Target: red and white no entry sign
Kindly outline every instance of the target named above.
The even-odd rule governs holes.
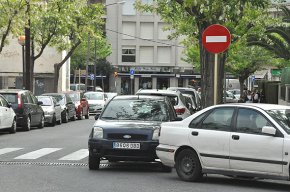
[[[225,27],[221,25],[217,24],[215,24],[210,26],[205,29],[202,35],[202,43],[205,49],[210,52],[213,53],[220,53],[226,50],[230,44],[231,40],[231,38],[229,30]]]

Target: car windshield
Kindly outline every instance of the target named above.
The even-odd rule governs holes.
[[[289,134],[290,134],[290,109],[280,109],[278,110],[268,110],[267,112],[271,117],[275,119],[278,124]]]
[[[112,100],[105,109],[100,118],[105,120],[106,119],[113,120],[111,119],[120,120],[132,120],[153,121],[167,121],[169,120],[169,116],[167,107],[166,103],[162,100]]]
[[[18,101],[17,94],[9,93],[1,93],[1,95],[3,95],[9,103],[14,104],[18,104]]]
[[[94,92],[90,93],[85,93],[84,96],[89,100],[103,100],[104,98],[104,96],[102,92]]]
[[[41,101],[43,103],[42,106],[52,106],[53,105],[53,101],[48,97],[37,97],[38,101]]]
[[[73,102],[75,102],[80,101],[80,94],[76,93],[70,93],[69,95],[71,98]]]
[[[65,103],[64,97],[65,98],[63,95],[50,95],[55,98],[57,103],[61,104],[59,105],[64,105]]]

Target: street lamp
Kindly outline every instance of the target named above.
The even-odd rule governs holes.
[[[25,55],[24,51],[25,53],[25,47],[24,49],[25,43],[25,37],[26,36],[22,35],[18,37],[18,42],[22,47],[22,60],[23,76],[23,82],[22,86],[24,90],[25,88],[26,77],[25,74]]]

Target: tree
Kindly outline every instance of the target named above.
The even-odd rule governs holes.
[[[22,28],[20,27],[23,23],[23,21],[22,17],[24,12],[25,4],[25,0],[0,0],[0,16],[1,14],[0,21],[0,54],[2,51],[4,46],[8,43],[7,38],[11,33],[12,32],[20,31],[18,30]]]
[[[102,28],[104,24],[102,17],[104,13],[104,8],[102,4],[87,5],[87,0],[73,0],[69,1],[57,0],[53,0],[49,1],[44,1],[25,4],[30,7],[28,13],[29,24],[29,28],[31,36],[31,46],[32,50],[29,58],[31,62],[30,71],[31,82],[33,78],[34,66],[35,60],[40,57],[47,46],[55,47],[57,50],[62,51],[66,50],[67,53],[64,59],[60,62],[54,65],[54,76],[55,74],[54,83],[54,91],[57,92],[58,88],[59,71],[62,66],[70,57],[75,50],[82,42],[86,42],[86,38],[88,34],[92,37],[97,39],[103,47],[99,47],[101,51],[103,49],[108,50],[109,48],[104,37]]]
[[[203,48],[201,39],[203,31],[209,26],[213,24],[219,24],[227,26],[233,35],[235,31],[235,27],[239,25],[239,21],[244,17],[248,9],[257,10],[266,8],[268,4],[269,0],[226,0],[222,1],[218,0],[186,0],[188,1],[180,0],[173,0],[169,1],[165,0],[156,0],[154,6],[146,5],[142,6],[138,3],[137,8],[143,11],[150,11],[159,14],[164,22],[170,23],[175,32],[173,35],[177,36],[184,35],[190,38],[195,38],[199,44],[200,61],[202,93],[202,101],[203,107],[209,106],[214,104],[214,101],[212,97],[213,93],[213,86],[214,82],[213,75],[213,67],[214,55],[208,52]],[[219,68],[219,79],[222,79],[218,83],[219,96],[218,103],[222,103],[222,90],[223,84],[224,65],[227,55],[226,53],[220,55],[218,64]],[[233,42],[237,39],[233,38]]]
[[[104,12],[104,7],[101,3],[86,5],[86,1],[82,0],[76,0],[74,1],[66,2],[65,5],[67,7],[63,16],[63,20],[62,21],[66,23],[61,30],[60,34],[54,38],[51,44],[56,47],[60,50],[67,50],[67,54],[65,58],[60,62],[54,65],[55,72],[55,76],[54,80],[56,85],[57,85],[59,76],[59,71],[61,67],[68,59],[73,53],[78,46],[82,43],[86,42],[86,37],[88,35],[97,41],[98,49],[101,58],[106,57],[110,52],[110,48],[107,44],[107,42],[103,32],[104,22],[103,18]],[[68,37],[70,41],[64,41],[64,37]],[[57,91],[57,86],[56,87],[54,91]]]
[[[269,24],[265,32],[261,34],[255,34],[248,37],[248,46],[255,45],[265,48],[277,56],[276,57],[282,58],[286,60],[290,60],[290,28],[289,24],[290,20],[290,10],[285,6],[280,6],[281,10],[283,11],[284,15],[282,18],[283,23],[280,22],[275,24]]]
[[[259,70],[268,65],[273,65],[275,62],[275,58],[273,58],[273,55],[261,47],[255,46],[248,47],[245,42],[237,42],[231,49],[229,52],[229,55],[226,61],[226,70],[234,75],[239,79],[240,87],[241,98],[243,97],[242,96],[244,85],[245,80],[252,74],[256,71]]]
[[[96,50],[95,47],[94,38],[91,42],[90,40],[90,52],[88,55],[88,45],[84,43],[81,44],[72,55],[71,60],[71,70],[84,69],[85,69],[87,61],[88,60],[87,55],[91,56],[90,57],[89,59],[90,63],[94,63],[95,61],[95,49],[96,51],[97,67],[98,65],[98,57],[103,63],[103,58],[104,58],[110,54],[111,54],[111,48],[104,39],[100,39],[98,42],[95,38],[96,42]],[[84,38],[87,39],[87,37]]]

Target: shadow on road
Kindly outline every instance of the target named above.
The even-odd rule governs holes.
[[[225,185],[242,188],[252,188],[261,190],[270,190],[289,191],[290,189],[290,183],[289,181],[271,180],[254,180],[242,179],[226,177],[220,177],[208,176],[204,176],[201,182],[201,183],[205,183],[208,185],[216,185],[218,184]]]

